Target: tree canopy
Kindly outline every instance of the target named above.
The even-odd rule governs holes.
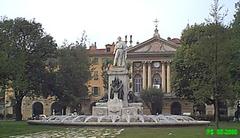
[[[210,24],[202,24],[198,25],[194,25],[189,28],[183,32],[183,45],[178,49],[175,57],[173,61],[173,87],[177,95],[181,97],[185,97],[192,101],[203,103],[213,103],[214,99],[212,96],[215,92],[214,86],[217,82],[217,89],[219,98],[223,99],[227,98],[231,99],[231,92],[229,70],[229,66],[231,54],[231,46],[229,46],[229,37],[228,28],[223,27],[225,26]],[[216,83],[215,76],[218,79]],[[197,39],[191,39],[195,37]],[[218,49],[216,50],[216,44]],[[217,66],[217,72],[215,71]],[[217,59],[215,58],[217,54]]]
[[[237,15],[238,11],[235,16],[235,19],[231,27],[231,28],[222,24],[223,18],[226,14],[221,14],[220,11],[223,8],[218,4],[218,0],[214,0],[214,4],[212,6],[212,11],[209,13],[212,19],[208,19],[206,23],[201,23],[203,24],[189,26],[183,31],[181,39],[182,39],[182,46],[178,49],[172,64],[173,70],[172,81],[173,79],[172,86],[175,91],[177,96],[186,98],[198,104],[206,103],[207,104],[214,104],[215,108],[215,119],[218,120],[218,105],[220,101],[229,102],[235,102],[238,90],[239,90],[239,47],[239,35],[237,35],[239,31],[239,23]],[[239,12],[239,5],[237,9]]]
[[[78,105],[79,106],[80,102],[86,98],[88,94],[88,90],[86,84],[90,77],[89,64],[88,55],[85,46],[78,42],[70,44],[65,44],[61,47],[63,48],[58,49],[58,69],[59,69],[56,74],[56,85],[57,91],[55,94],[59,99],[61,103],[65,106],[67,105],[76,109]]]
[[[10,79],[13,83],[13,87],[15,95],[16,105],[15,103],[16,111],[16,119],[21,121],[21,103],[24,96],[34,94],[39,95],[43,92],[45,84],[47,83],[45,80],[45,75],[49,73],[46,69],[46,61],[50,58],[55,57],[57,45],[51,36],[45,33],[40,23],[38,23],[34,20],[29,21],[23,18],[19,18],[13,19],[2,18],[0,21],[0,65],[1,63],[0,72],[1,85],[5,86]]]
[[[146,105],[150,110],[151,114],[156,114],[156,113],[160,114],[161,110],[160,108],[162,108],[163,98],[163,94],[161,89],[154,88],[151,88],[147,89],[143,90],[143,91],[140,96],[141,96],[141,98]]]
[[[232,54],[231,58],[232,62],[230,64],[230,69],[232,81],[233,86],[233,90],[236,94],[237,96],[234,97],[234,99],[240,98],[240,63],[239,65],[240,61],[240,1],[235,4],[236,9],[236,13],[235,13],[233,22],[232,22],[230,30],[231,32],[231,36]]]

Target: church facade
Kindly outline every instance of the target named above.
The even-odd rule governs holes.
[[[153,37],[128,49],[127,54],[127,59],[131,66],[130,68],[131,74],[132,91],[139,96],[143,89],[147,89],[153,87],[161,89],[164,94],[162,109],[157,109],[156,113],[169,114],[174,114],[179,115],[183,113],[187,113],[191,114],[193,110],[192,111],[193,104],[187,101],[177,98],[172,91],[171,86],[171,63],[177,49],[180,45],[178,43],[174,43],[171,39],[167,40],[161,38],[156,28]],[[154,105],[157,107],[159,105]]]

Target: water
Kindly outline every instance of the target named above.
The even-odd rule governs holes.
[[[147,123],[151,122],[156,123],[178,123],[201,122],[196,120],[188,116],[172,115],[121,115],[123,116],[117,115],[112,115],[98,116],[88,115],[90,116],[82,115],[73,115],[69,116],[65,115],[54,115],[47,118],[42,119],[44,120],[39,120],[39,122],[46,123],[70,123],[90,123],[90,122],[98,124],[96,123]]]

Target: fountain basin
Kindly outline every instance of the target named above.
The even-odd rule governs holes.
[[[35,125],[51,125],[72,126],[92,126],[97,127],[95,126],[104,127],[108,126],[115,127],[129,127],[134,126],[153,127],[176,126],[194,126],[209,125],[211,121],[199,121],[195,120],[192,118],[187,116],[171,115],[143,115],[131,116],[133,115],[125,116],[120,116],[116,115],[108,116],[88,116],[83,115],[79,116],[51,116],[47,118],[45,118],[41,120],[27,120],[28,124]]]

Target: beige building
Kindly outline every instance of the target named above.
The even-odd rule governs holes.
[[[107,91],[104,83],[104,79],[103,74],[104,76],[104,69],[106,73],[107,68],[110,68],[110,64],[106,64],[111,62],[112,61],[114,56],[113,52],[114,48],[114,43],[112,44],[108,44],[104,47],[107,47],[102,49],[97,49],[96,43],[92,45],[91,45],[88,51],[89,53],[90,60],[92,65],[90,66],[91,74],[91,80],[90,80],[87,82],[88,90],[91,102],[93,103],[97,101],[103,97],[106,91]]]

